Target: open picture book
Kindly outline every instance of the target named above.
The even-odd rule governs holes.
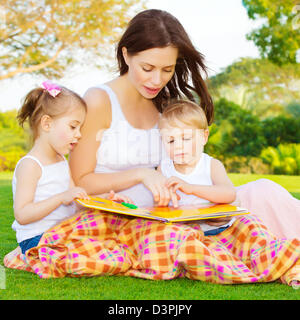
[[[171,207],[138,207],[134,205],[126,203],[121,203],[101,198],[95,197],[88,200],[76,199],[77,202],[83,206],[89,208],[98,209],[107,212],[116,213],[131,216],[162,221],[167,223],[178,222],[184,222],[197,220],[218,218],[230,216],[242,215],[249,214],[248,210],[228,204],[217,204],[199,205],[181,206],[177,208]]]

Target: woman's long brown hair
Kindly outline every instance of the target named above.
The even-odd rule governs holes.
[[[128,70],[128,66],[125,62],[122,52],[122,48],[126,46],[128,54],[134,55],[142,51],[153,48],[163,48],[167,46],[177,47],[179,52],[174,74],[172,78],[168,83],[153,100],[157,109],[161,112],[169,100],[179,99],[184,97],[195,102],[199,98],[201,106],[205,112],[209,124],[213,122],[214,110],[213,102],[202,75],[207,76],[207,68],[204,62],[204,57],[194,46],[185,30],[179,21],[173,16],[165,11],[154,9],[150,9],[137,14],[130,22],[127,29],[118,43],[117,52],[117,58],[119,66],[120,75],[126,74]],[[191,79],[191,84],[188,83]]]

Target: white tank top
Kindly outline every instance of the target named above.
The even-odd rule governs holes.
[[[38,202],[49,198],[57,194],[68,190],[70,186],[70,174],[67,160],[44,166],[37,158],[29,155],[27,155],[20,159],[16,166],[12,181],[13,199],[15,199],[16,185],[17,185],[16,170],[20,162],[24,159],[29,158],[38,163],[41,168],[42,172],[41,176],[38,182],[34,198],[34,202]],[[62,205],[40,220],[35,222],[24,225],[19,224],[16,220],[13,222],[12,227],[16,232],[17,243],[19,243],[24,240],[28,239],[43,233],[60,222],[75,214],[75,205]]]
[[[161,171],[164,176],[168,178],[172,176],[177,177],[190,184],[205,185],[213,185],[211,178],[211,160],[214,159],[205,153],[202,153],[201,158],[192,172],[188,174],[183,174],[177,171],[174,166],[173,162],[170,158],[166,158],[162,160],[161,165]],[[211,201],[192,195],[188,195],[180,191],[177,191],[181,198],[178,202],[178,206],[187,205],[196,205],[209,204]],[[221,227],[231,226],[235,220],[234,216],[229,222],[221,226],[212,226],[200,221],[199,223],[203,232],[208,231],[220,228]]]
[[[110,99],[112,115],[112,119],[110,127],[103,132],[100,145],[97,151],[97,161],[94,173],[106,173],[117,172],[134,168],[143,167],[154,168],[158,166],[161,159],[162,149],[162,145],[157,124],[150,130],[137,129],[131,126],[126,119],[123,113],[117,97],[113,90],[108,85],[102,85],[98,87],[105,91],[108,95]],[[153,198],[152,193],[141,183],[119,192],[129,197],[134,201],[136,205],[141,207],[153,205]]]
[[[191,173],[187,174],[183,174],[177,171],[174,166],[173,162],[170,158],[166,158],[162,160],[161,165],[161,170],[163,175],[167,178],[174,176],[179,178],[190,184],[207,185],[212,185],[211,174],[211,161],[212,157],[203,152],[199,161],[196,166]],[[177,192],[181,198],[178,202],[178,205],[186,205],[203,204],[207,204],[211,202],[201,198],[194,195],[188,195],[178,190]]]

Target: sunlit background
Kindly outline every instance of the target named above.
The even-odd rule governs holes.
[[[52,17],[53,3],[49,1],[45,7],[42,1],[34,0],[21,2],[4,2],[0,7],[0,57],[4,57],[0,66],[0,171],[13,170],[17,160],[29,150],[28,134],[19,127],[16,121],[16,113],[26,93],[46,79],[42,72],[30,72],[3,80],[3,73],[14,72],[26,60],[26,66],[35,66],[50,60],[59,45],[63,43],[67,46],[48,68],[56,76],[55,81],[83,95],[88,88],[107,82],[118,75],[115,56],[116,30],[119,37],[129,20],[138,11],[143,10],[142,6],[165,10],[177,17],[187,31],[196,47],[205,57],[209,73],[206,82],[215,104],[215,121],[210,127],[209,142],[205,148],[206,152],[224,162],[227,170],[232,173],[300,175],[300,67],[299,60],[300,32],[300,4],[295,0],[266,0],[262,1],[248,0],[134,0],[120,1],[71,0],[60,3],[60,10],[54,21],[48,24],[49,36],[42,41],[39,26]],[[26,17],[29,22],[39,20],[20,41],[14,37],[15,29],[11,25],[20,30],[26,23]],[[1,38],[5,27],[9,29],[12,35],[12,47]],[[11,24],[5,23],[4,3],[8,3],[16,7],[7,9],[11,14]],[[28,45],[26,41],[30,43],[40,36],[36,46]],[[76,57],[77,63],[70,65],[70,57]],[[87,48],[77,49],[82,42],[88,44]],[[80,33],[82,25],[86,26],[87,32]],[[10,54],[5,57],[5,50],[8,46]],[[14,12],[19,13],[19,19],[15,19]],[[54,34],[58,41],[52,41]],[[28,12],[32,15],[29,20]],[[64,10],[69,10],[67,15]],[[26,59],[29,55],[29,63]]]
[[[209,68],[210,75],[215,74],[234,61],[241,57],[258,57],[259,53],[253,42],[246,40],[246,34],[250,31],[261,22],[248,19],[246,8],[243,7],[241,0],[228,0],[224,1],[218,0],[188,0],[184,2],[181,0],[147,0],[147,7],[165,10],[169,12],[179,19],[187,31],[198,50],[205,55],[207,64]],[[43,81],[44,77],[33,76],[28,74],[0,82],[0,94],[1,98],[0,109],[2,111],[20,107],[21,100],[28,91]],[[79,66],[72,68],[66,76],[58,82],[81,94],[83,94],[87,88],[93,85],[100,84],[114,77],[116,75],[104,67],[100,70],[91,66],[85,67]],[[113,58],[111,64],[115,63]]]

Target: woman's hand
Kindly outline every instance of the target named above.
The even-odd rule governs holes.
[[[178,201],[180,198],[173,189],[174,188],[167,188],[166,183],[167,179],[159,172],[155,170],[147,168],[143,168],[142,173],[142,177],[141,181],[145,186],[147,188],[151,191],[153,195],[154,201],[158,206],[168,206],[168,205],[171,199],[172,200],[174,207],[178,207]]]
[[[106,195],[106,197],[109,201],[110,200],[118,202],[124,202],[132,204],[134,204],[134,202],[128,197],[124,195],[116,193],[112,190],[111,190],[109,194]]]

